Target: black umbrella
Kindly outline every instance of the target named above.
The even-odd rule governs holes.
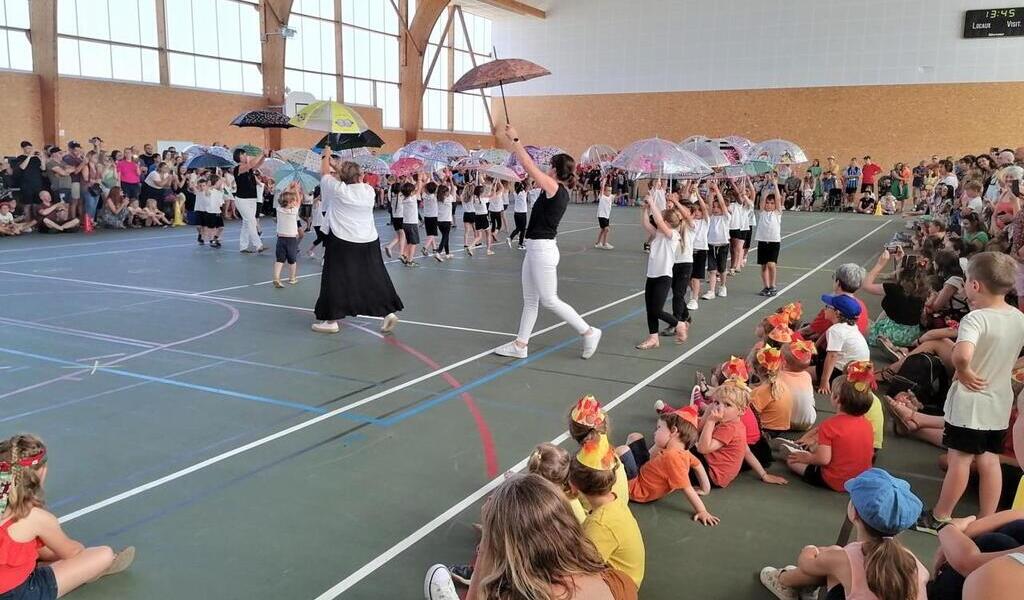
[[[358,134],[338,134],[332,133],[325,136],[316,144],[317,149],[329,146],[333,151],[337,151],[350,149],[367,147],[378,148],[383,146],[384,142],[376,133],[371,130],[366,130]]]
[[[289,122],[290,118],[282,113],[269,110],[253,110],[241,113],[232,120],[230,124],[238,127],[273,128],[289,128],[293,127]]]

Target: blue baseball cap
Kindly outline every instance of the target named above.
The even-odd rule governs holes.
[[[889,535],[895,535],[915,524],[923,509],[922,501],[911,491],[909,482],[894,477],[884,470],[872,467],[855,478],[848,480],[844,486],[858,515],[863,522],[878,532]]]
[[[851,319],[859,317],[861,310],[860,303],[854,298],[845,294],[830,295],[826,294],[821,296],[822,302],[838,311],[844,318]]]

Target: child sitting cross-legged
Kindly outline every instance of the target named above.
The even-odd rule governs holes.
[[[780,379],[779,374],[783,362],[781,350],[770,346],[765,346],[755,353],[754,371],[760,382],[751,392],[751,406],[758,416],[761,429],[770,437],[775,437],[790,429],[793,406],[793,395],[788,386]]]
[[[873,369],[870,361],[853,361],[846,367],[846,374],[835,379],[831,389],[831,404],[838,409],[838,414],[823,421],[816,431],[816,435],[804,436],[803,441],[810,451],[796,450],[791,452],[786,460],[789,468],[810,484],[841,492],[845,483],[873,466],[874,432],[870,421],[864,416],[871,407],[874,400],[872,391],[876,386]]]
[[[581,447],[589,439],[596,434],[610,435],[608,417],[602,409],[599,401],[592,395],[587,394],[579,399],[569,413],[568,433]],[[612,490],[615,494],[618,502],[628,505],[629,497],[627,474],[622,461],[616,461],[615,474],[615,479]],[[591,508],[586,497],[582,495],[579,500],[585,509]]]
[[[698,411],[692,404],[674,411],[659,414],[654,435],[654,446],[649,450],[642,434],[634,432],[627,437],[627,446],[618,447],[617,451],[629,478],[629,494],[632,501],[643,503],[651,502],[661,499],[676,490],[681,490],[695,511],[694,520],[704,525],[715,526],[721,520],[709,513],[699,496],[709,494],[711,485],[704,467],[688,450],[697,439]],[[700,489],[696,491],[691,480],[694,476]]]
[[[795,339],[782,347],[783,364],[778,378],[787,385],[792,394],[792,408],[790,422],[790,430],[805,431],[812,427],[816,421],[817,415],[816,411],[813,380],[808,370],[817,349],[812,341]]]
[[[884,470],[873,468],[844,483],[850,497],[846,516],[855,526],[857,539],[843,547],[836,546],[822,547],[807,545],[800,554],[796,566],[783,569],[765,567],[760,573],[760,581],[780,600],[795,600],[814,597],[814,591],[822,586],[827,586],[827,599],[925,600],[928,571],[908,548],[902,545],[896,536],[914,524],[922,510],[922,502],[911,492],[908,482],[893,477]]]

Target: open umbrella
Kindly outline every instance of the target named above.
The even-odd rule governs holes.
[[[464,157],[469,156],[469,153],[463,145],[457,142],[448,140],[434,142],[434,147],[437,152],[446,156],[449,161]]]
[[[290,124],[290,118],[282,113],[265,109],[263,110],[253,110],[244,112],[235,117],[230,124],[238,127],[271,128],[290,128],[294,126]]]
[[[784,164],[797,164],[807,162],[808,160],[803,150],[794,143],[787,140],[779,139],[770,139],[754,145],[748,153],[749,160],[758,160],[768,162],[773,165]]]
[[[348,106],[334,101],[316,101],[305,107],[288,122],[292,125],[301,128],[341,134],[360,134],[368,129],[364,120],[355,110]]]
[[[511,182],[520,181],[521,177],[511,168],[503,165],[488,165],[480,170],[480,174],[488,176],[498,180]]]
[[[383,139],[377,134],[371,130],[367,130],[357,134],[346,134],[330,133],[317,142],[315,148],[323,148],[329,146],[332,150],[337,151],[369,147],[378,148],[384,145]]]
[[[524,81],[551,74],[547,69],[529,61],[521,59],[499,59],[478,66],[466,72],[455,84],[452,88],[452,92],[461,92],[480,89],[499,87],[506,116],[506,121],[509,122],[507,105],[504,92],[504,84]]]
[[[641,177],[675,177],[679,178],[702,177],[713,173],[711,167],[696,155],[681,148],[672,142],[656,138],[651,138],[635,142],[623,150],[612,162],[612,166]]]
[[[209,147],[205,146],[198,147],[194,145],[189,147],[190,151],[186,160],[185,165],[186,169],[213,168],[228,168],[236,166],[238,164],[230,158],[230,152],[226,149],[216,146]]]
[[[263,162],[258,169],[262,173],[268,176],[272,176],[272,173],[281,168],[287,163],[281,159],[275,158],[265,158]]]
[[[715,168],[728,166],[734,163],[720,148],[716,140],[707,140],[697,139],[690,141],[685,141],[679,145],[681,148],[697,155],[710,166]]]
[[[542,169],[549,169],[552,157],[565,152],[561,149],[553,146],[541,147],[530,145],[526,145],[524,149],[538,167]],[[509,167],[522,166],[516,154],[511,154],[504,164]]]
[[[492,149],[481,150],[475,155],[482,160],[492,164],[505,164],[511,155],[509,151],[503,149],[491,148]]]
[[[246,155],[255,157],[262,154],[262,149],[258,147],[251,144],[242,144],[235,147],[234,150],[241,149]]]
[[[451,169],[457,171],[462,171],[477,170],[490,164],[478,157],[472,156],[467,156],[453,162]]]
[[[388,164],[380,158],[367,155],[354,157],[350,160],[358,165],[364,173],[372,173],[379,176],[383,176],[390,173]]]
[[[319,172],[321,161],[320,155],[308,149],[302,148],[287,148],[273,152],[273,157],[277,158],[314,172]]]
[[[334,153],[338,158],[346,160],[351,160],[358,157],[373,156],[371,151],[364,147],[357,148],[342,150]]]
[[[312,192],[319,184],[319,177],[316,173],[291,163],[286,163],[270,176],[275,180],[275,191],[280,192],[285,190],[294,182],[298,182],[305,192]]]
[[[604,162],[611,162],[618,153],[613,147],[602,144],[597,144],[589,147],[581,154],[580,160],[580,164],[590,167],[598,166]]]
[[[397,177],[401,177],[414,174],[424,169],[424,162],[419,159],[410,157],[400,159],[390,166],[390,173]]]

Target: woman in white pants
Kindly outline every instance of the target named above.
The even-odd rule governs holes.
[[[569,305],[557,296],[557,267],[559,260],[559,252],[556,241],[557,229],[569,202],[569,189],[575,184],[575,160],[564,153],[552,157],[550,173],[545,173],[538,168],[523,147],[513,126],[506,125],[505,134],[513,151],[529,175],[543,191],[534,206],[526,230],[526,253],[522,267],[523,307],[517,339],[496,349],[494,354],[516,358],[527,358],[528,345],[541,305],[553,312],[583,337],[582,358],[588,359],[596,352],[602,333],[600,329],[592,327]]]
[[[236,184],[235,206],[243,221],[240,233],[240,252],[245,253],[261,252],[265,250],[258,231],[256,216],[257,203],[259,202],[255,171],[263,162],[265,158],[261,151],[256,157],[250,157],[246,155],[243,149],[239,148],[234,151],[233,159],[239,164],[234,170],[234,176]]]

